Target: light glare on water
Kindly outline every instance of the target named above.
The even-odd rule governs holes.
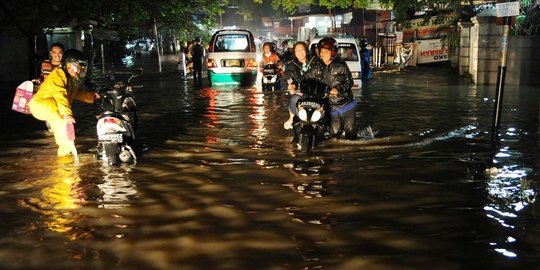
[[[0,263],[4,269],[39,268],[46,266],[57,269],[462,269],[534,269],[539,258],[540,230],[535,219],[538,140],[538,96],[533,89],[507,87],[500,142],[494,146],[489,139],[493,89],[468,84],[445,72],[420,69],[410,73],[377,75],[356,95],[360,105],[357,114],[359,129],[371,128],[375,139],[354,141],[331,140],[310,154],[298,153],[290,143],[292,134],[282,128],[287,116],[288,97],[280,93],[262,93],[258,87],[197,87],[172,75],[148,76],[135,98],[139,115],[138,164],[114,168],[107,167],[94,157],[95,135],[93,108],[80,104],[75,106],[77,145],[80,155],[80,166],[74,166],[71,161],[56,159],[52,137],[43,133],[41,123],[28,127],[21,138],[1,136],[0,170],[5,179],[0,185],[3,222],[0,226]]]

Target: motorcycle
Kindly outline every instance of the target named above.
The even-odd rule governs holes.
[[[100,91],[100,111],[96,127],[98,139],[98,157],[110,165],[117,165],[121,162],[136,164],[137,159],[134,149],[133,151],[136,136],[137,126],[137,120],[136,105],[132,95],[134,88],[139,88],[143,86],[131,84],[131,80],[143,74],[140,68],[133,71],[126,84],[122,82],[116,83],[111,87]]]
[[[281,77],[280,70],[277,64],[271,63],[273,64],[268,64],[263,66],[262,79],[262,87],[263,91],[274,91],[279,90],[281,82]]]
[[[309,80],[300,84],[300,89],[303,94],[301,99],[298,100],[297,104],[298,112],[293,121],[293,125],[295,134],[295,138],[298,142],[298,149],[302,152],[306,153],[309,152],[321,142],[329,137],[329,124],[328,114],[329,110],[327,98],[330,90],[326,85],[314,80]]]

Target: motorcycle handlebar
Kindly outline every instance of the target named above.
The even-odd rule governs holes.
[[[311,97],[315,97],[324,99],[328,97],[329,97],[330,92],[331,88],[324,84],[315,80],[309,80],[302,82],[299,86],[299,90],[305,95]]]

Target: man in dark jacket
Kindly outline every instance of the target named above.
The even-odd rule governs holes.
[[[192,46],[191,52],[193,63],[193,73],[194,83],[201,83],[202,81],[202,69],[204,57],[204,48],[201,44],[201,40],[198,36],[194,41],[193,48]]]
[[[343,130],[347,139],[352,139],[356,138],[357,134],[355,119],[355,111],[357,103],[354,99],[352,91],[353,79],[350,71],[346,63],[336,58],[338,47],[337,41],[329,37],[325,37],[318,42],[317,47],[320,60],[320,64],[313,67],[304,74],[298,78],[299,83],[309,79],[317,80],[325,84],[331,89],[329,95],[329,103],[331,111],[330,136],[340,135]],[[289,85],[289,88],[295,88],[295,85]]]

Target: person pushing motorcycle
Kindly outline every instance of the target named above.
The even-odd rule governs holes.
[[[306,73],[297,78],[299,85],[304,81],[308,79],[313,79],[325,84],[331,89],[328,98],[331,111],[330,114],[330,136],[339,136],[343,130],[346,138],[353,139],[357,137],[357,132],[355,118],[355,111],[357,103],[354,99],[352,91],[353,79],[350,71],[346,63],[337,58],[338,44],[336,40],[330,37],[325,37],[317,43],[318,56],[321,63],[308,70]],[[289,83],[288,88],[294,90],[297,85]]]
[[[29,107],[32,114],[36,119],[49,122],[54,133],[55,141],[58,146],[57,156],[65,156],[71,153],[71,143],[68,138],[65,128],[65,123],[76,123],[70,106],[75,99],[88,103],[92,103],[99,99],[99,95],[94,92],[86,92],[80,90],[81,79],[86,75],[87,62],[82,52],[74,49],[70,49],[64,53],[61,66],[54,69],[40,86],[40,90],[36,93],[29,103]]]

